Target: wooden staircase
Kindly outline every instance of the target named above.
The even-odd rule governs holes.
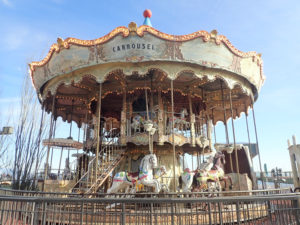
[[[101,187],[113,171],[125,157],[124,152],[125,152],[125,148],[121,146],[117,143],[116,138],[112,138],[109,142],[104,142],[106,143],[102,145],[98,155],[98,165],[96,166],[97,163],[96,156],[91,159],[88,165],[88,170],[77,182],[72,188],[71,192],[86,194],[96,193]]]

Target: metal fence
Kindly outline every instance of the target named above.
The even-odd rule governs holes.
[[[0,225],[7,225],[40,224],[47,225],[69,225],[78,224],[82,225],[93,224],[198,224],[282,224],[300,224],[300,210],[299,206],[300,194],[294,193],[290,194],[282,194],[263,196],[251,196],[217,197],[212,198],[204,197],[200,197],[196,194],[184,198],[178,197],[179,198],[152,197],[150,198],[146,196],[135,198],[127,196],[126,198],[114,198],[110,197],[100,198],[61,198],[10,196],[0,196]]]
[[[271,189],[260,190],[238,191],[224,191],[216,193],[217,192],[185,192],[187,193],[181,192],[170,192],[161,194],[153,193],[134,193],[136,194],[124,193],[112,194],[100,193],[84,194],[60,192],[49,192],[33,191],[19,190],[0,188],[0,195],[9,196],[37,197],[43,197],[66,198],[71,198],[69,197],[76,198],[101,198],[105,197],[120,198],[125,198],[136,197],[136,196],[144,198],[159,198],[163,197],[168,198],[193,197],[195,196],[202,197],[207,197],[212,196],[216,197],[241,196],[262,196],[282,194],[288,194],[292,192],[291,188]]]

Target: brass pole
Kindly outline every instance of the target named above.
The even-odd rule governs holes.
[[[52,136],[53,126],[54,117],[55,101],[55,94],[53,95],[52,104],[52,111],[50,123],[49,137],[49,141],[50,140]],[[45,164],[44,178],[42,187],[42,191],[44,191],[45,187],[45,181],[47,177],[48,168],[48,164],[50,151],[50,145],[48,145],[47,148],[46,165]]]
[[[224,94],[223,83],[221,80],[221,89],[222,101],[222,105],[224,112],[224,122],[226,137],[226,143],[229,144],[229,137],[227,123],[227,119],[226,110],[225,103]]]
[[[229,144],[229,137],[227,123],[226,117],[227,118],[225,105],[224,92],[223,87],[223,83],[221,79],[220,83],[221,81],[221,90],[222,100],[222,104],[224,112],[224,123],[226,135],[226,143]],[[229,154],[230,162],[231,173],[232,171],[233,173],[233,168],[232,157],[231,153],[227,153]]]
[[[246,122],[247,132],[248,138],[249,150],[251,153],[251,148],[250,135],[248,121],[248,115],[247,108],[245,108],[245,114]],[[250,155],[252,165],[253,167],[253,160],[251,154]]]
[[[49,169],[50,167],[50,174],[52,169],[52,165],[53,157],[54,147],[52,147],[51,154],[50,164]],[[56,121],[55,119],[53,131],[52,133],[53,133],[52,137],[55,138],[56,125]]]
[[[263,174],[261,162],[260,152],[259,149],[258,138],[256,126],[255,114],[254,109],[254,105],[253,105],[254,103],[252,98],[252,112],[254,125],[256,140],[256,148],[258,155],[259,159],[259,163],[261,175],[261,178]],[[262,186],[264,190],[266,188],[265,183],[263,178],[262,181]]]
[[[74,99],[72,99],[71,111],[70,126],[69,135],[69,139],[72,139],[72,119],[73,113]]]
[[[61,149],[61,153],[59,163],[58,174],[58,178],[60,174],[61,163],[63,152],[63,146]]]
[[[145,92],[146,108],[146,113],[147,121],[149,121],[149,116],[148,101],[148,96],[146,86],[146,81],[145,84]],[[153,151],[151,141],[151,137],[150,132],[152,131],[148,131],[148,135],[149,149],[150,154],[153,154]]]
[[[38,151],[37,155],[41,154],[40,153],[40,149],[41,135],[44,122],[44,104],[42,104],[42,113],[40,123],[40,127],[38,137],[38,148],[37,153]],[[38,169],[39,161],[39,157],[37,157],[36,165],[35,166],[34,181],[34,187],[35,185],[34,189],[37,185],[37,178],[36,180]]]
[[[146,84],[145,87],[145,93],[146,107],[146,112],[147,116],[146,114],[147,120],[148,122],[149,120],[149,115],[148,102],[148,98]]]
[[[172,142],[173,148],[173,170],[174,184],[173,191],[176,192],[176,173],[175,169],[176,165],[176,157],[175,146],[175,142],[174,125],[174,99],[173,80],[171,80],[171,97],[172,113],[172,140],[173,144]]]
[[[193,146],[195,146],[195,115],[193,114],[192,101],[191,97],[191,93],[189,91],[188,96],[189,107],[190,115],[190,132],[191,140],[190,144]]]
[[[85,120],[84,130],[83,139],[83,151],[84,149],[85,148],[87,143],[86,144],[87,140],[87,132],[88,122],[87,121],[88,109],[86,109]]]
[[[97,139],[96,156],[95,169],[95,183],[97,180],[97,175],[98,161],[100,146],[99,147],[100,142],[100,138],[99,133],[100,129],[101,115],[101,108],[102,92],[102,84],[101,82],[99,88],[99,92],[98,109],[98,114],[97,127],[96,131]]]
[[[234,124],[234,117],[232,104],[232,100],[231,89],[229,89],[230,106],[231,114],[232,129],[233,135],[234,147],[236,163],[236,168],[238,176],[238,186],[240,191],[241,186],[240,185],[239,166],[238,159],[238,155],[236,145],[235,133]]]
[[[216,132],[215,127],[214,123],[215,125],[214,120],[214,111],[212,108],[212,120],[213,126],[214,130],[213,128],[214,134],[215,143],[217,143],[216,138]]]

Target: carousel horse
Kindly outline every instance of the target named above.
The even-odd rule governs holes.
[[[224,181],[225,183],[225,189],[226,189],[228,179],[231,183],[230,187],[231,189],[232,184],[231,178],[226,176],[224,172],[223,167],[225,163],[225,155],[221,152],[217,152],[214,157],[213,160],[213,166],[210,171],[202,170],[198,170],[198,171],[195,175],[196,180],[197,182],[197,186],[200,191],[204,189],[209,189],[208,183],[213,184],[215,184],[215,189],[221,190],[221,186],[220,181]]]
[[[228,181],[230,181],[230,190],[232,187],[232,181],[230,177],[224,175],[224,171],[222,167],[225,163],[225,158],[224,153],[218,152],[208,158],[206,163],[195,171],[191,171],[187,168],[184,172],[180,177],[179,184],[181,181],[183,188],[181,189],[185,192],[190,191],[191,186],[193,191],[201,191],[210,189],[208,185],[213,186],[214,183],[215,189],[221,189],[220,181],[224,181],[226,190]]]
[[[179,114],[179,117],[175,116],[174,117],[174,121],[172,119],[172,117],[169,117],[169,121],[167,129],[169,133],[172,131],[173,122],[174,122],[174,126],[177,129],[183,129],[184,126],[189,126],[189,122],[185,120],[187,119],[185,118],[188,114],[187,110],[184,108],[183,107]]]
[[[137,186],[137,183],[145,186],[149,186],[154,188],[154,192],[160,192],[161,188],[160,182],[157,179],[153,178],[153,169],[157,167],[157,158],[155,154],[149,154],[144,157],[141,161],[141,163],[139,167],[139,172],[135,173],[129,173],[124,171],[116,173],[116,174],[113,178],[113,182],[112,187],[108,189],[107,193],[116,193],[120,190],[124,188],[126,188],[126,192],[128,192],[129,188]]]
[[[131,126],[136,134],[137,130],[139,132],[141,132],[141,127],[142,127],[144,122],[144,118],[141,115],[137,115],[133,117],[132,120]]]
[[[158,180],[160,178],[164,175],[167,174],[167,171],[165,166],[164,165],[160,166],[162,167],[154,168],[153,173],[154,174],[154,178]],[[160,188],[162,192],[169,192],[169,189],[167,185],[163,183],[160,183]]]
[[[192,184],[195,188],[197,184],[196,178],[195,180],[194,176],[199,170],[204,171],[210,171],[214,164],[214,157],[216,152],[214,151],[207,159],[205,163],[201,164],[200,168],[196,169],[197,170],[192,171],[188,168],[185,169],[183,174],[179,177],[179,189],[182,189],[184,193],[190,191]]]
[[[194,176],[197,171],[192,171],[188,168],[186,168],[185,170],[184,168],[184,172],[179,178],[179,189],[182,189],[183,192],[188,192],[190,191],[190,187],[191,187],[194,182],[195,184]]]
[[[144,128],[145,123],[149,121],[146,121],[141,115],[137,115],[132,118],[131,128],[134,130],[134,133],[139,132],[143,131],[140,129],[143,128]],[[156,120],[151,120],[151,122],[153,125],[153,127],[157,129],[158,127]]]

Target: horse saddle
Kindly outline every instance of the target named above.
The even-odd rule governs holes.
[[[135,183],[138,179],[139,172],[128,172],[127,175],[127,180],[130,182]]]

